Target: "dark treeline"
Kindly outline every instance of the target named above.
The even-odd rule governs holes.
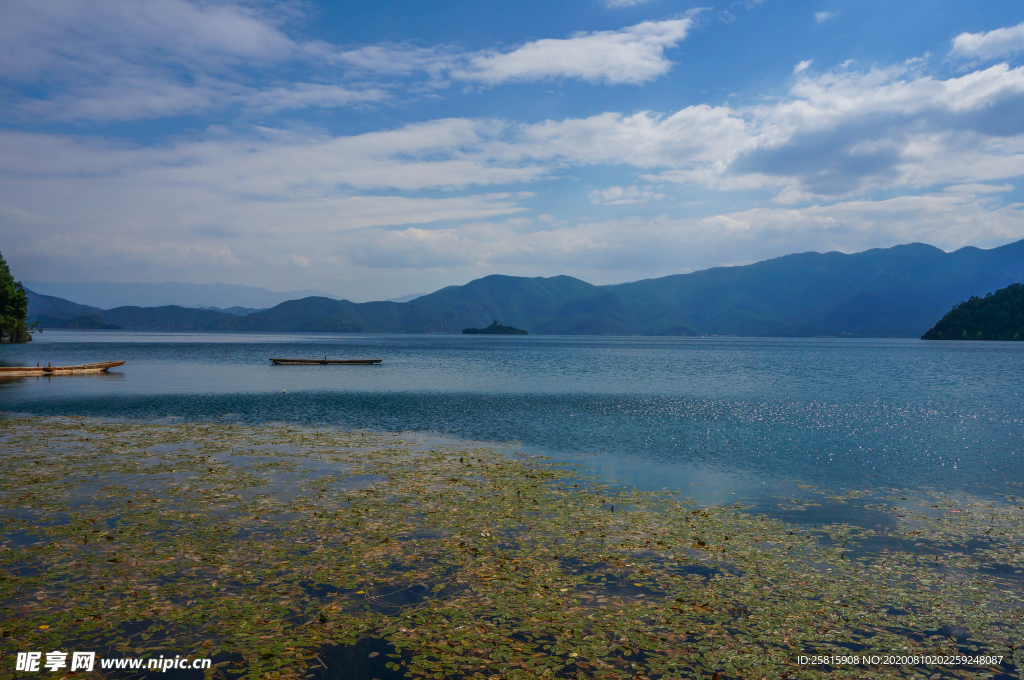
[[[0,343],[16,343],[27,342],[31,340],[30,326],[27,322],[28,306],[28,300],[27,295],[20,282],[15,280],[5,260],[0,253]]]

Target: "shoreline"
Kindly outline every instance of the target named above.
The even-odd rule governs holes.
[[[1014,565],[1024,546],[1024,507],[953,501],[905,516],[891,539],[921,543],[917,552],[869,548],[888,533],[841,523],[813,529],[728,506],[698,507],[677,495],[610,486],[539,456],[511,456],[494,446],[287,425],[250,426],[207,423],[144,423],[71,417],[0,418],[0,495],[2,603],[0,626],[11,650],[103,648],[107,654],[163,654],[212,658],[214,677],[233,677],[229,670],[282,677],[437,677],[714,677],[820,677],[824,669],[856,677],[965,677],[983,667],[807,666],[798,656],[909,654],[939,656],[991,653],[1006,660],[985,672],[1007,674],[1024,667],[1024,657],[1009,646],[1024,633],[1020,576],[983,565]],[[348,658],[348,675],[334,673],[334,659]]]

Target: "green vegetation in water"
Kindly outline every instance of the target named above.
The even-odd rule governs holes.
[[[1020,672],[1024,659],[1019,647],[1024,627],[1019,570],[1024,543],[1024,508],[1005,503],[927,498],[919,508],[897,495],[874,500],[899,523],[887,530],[838,525],[804,527],[749,513],[739,506],[698,508],[674,495],[609,487],[542,458],[402,436],[288,427],[114,422],[71,418],[0,420],[0,630],[3,646],[0,675],[13,673],[13,651],[96,650],[111,656],[189,655],[214,658],[209,677],[322,678],[332,645],[360,645],[377,638],[390,643],[389,671],[410,678],[972,678]],[[1002,665],[799,665],[799,655],[990,655],[1003,657]],[[865,546],[883,539],[906,549],[869,551]]]
[[[516,335],[529,335],[528,331],[510,326],[499,324],[497,320],[493,320],[491,325],[484,328],[464,328],[462,331],[463,334],[493,334]]]
[[[972,296],[969,300],[959,303],[921,338],[927,340],[991,340],[1018,341],[1024,339],[1024,284],[1016,283],[982,297]]]

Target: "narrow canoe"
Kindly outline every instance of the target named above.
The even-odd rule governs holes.
[[[125,361],[110,361],[71,366],[19,367],[0,367],[0,377],[22,377],[64,375],[95,373],[104,372],[113,367],[120,366],[126,363]]]
[[[367,365],[380,364],[383,359],[356,359],[340,360],[318,359],[295,359],[271,358],[270,361],[277,365]]]

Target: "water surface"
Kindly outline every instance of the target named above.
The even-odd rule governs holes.
[[[831,489],[926,488],[986,495],[1019,493],[1024,476],[1021,451],[1024,344],[858,339],[636,338],[506,336],[181,333],[47,330],[28,345],[0,345],[0,360],[9,365],[66,364],[122,358],[128,364],[105,375],[11,380],[0,384],[0,410],[7,412],[135,418],[227,419],[250,423],[279,422],[395,431],[415,430],[493,442],[513,442],[557,456],[596,453],[584,459],[606,474],[649,488],[675,487],[690,495],[711,494],[710,500],[755,499],[766,493],[788,493],[796,481]],[[383,358],[380,366],[272,366],[269,357]]]

